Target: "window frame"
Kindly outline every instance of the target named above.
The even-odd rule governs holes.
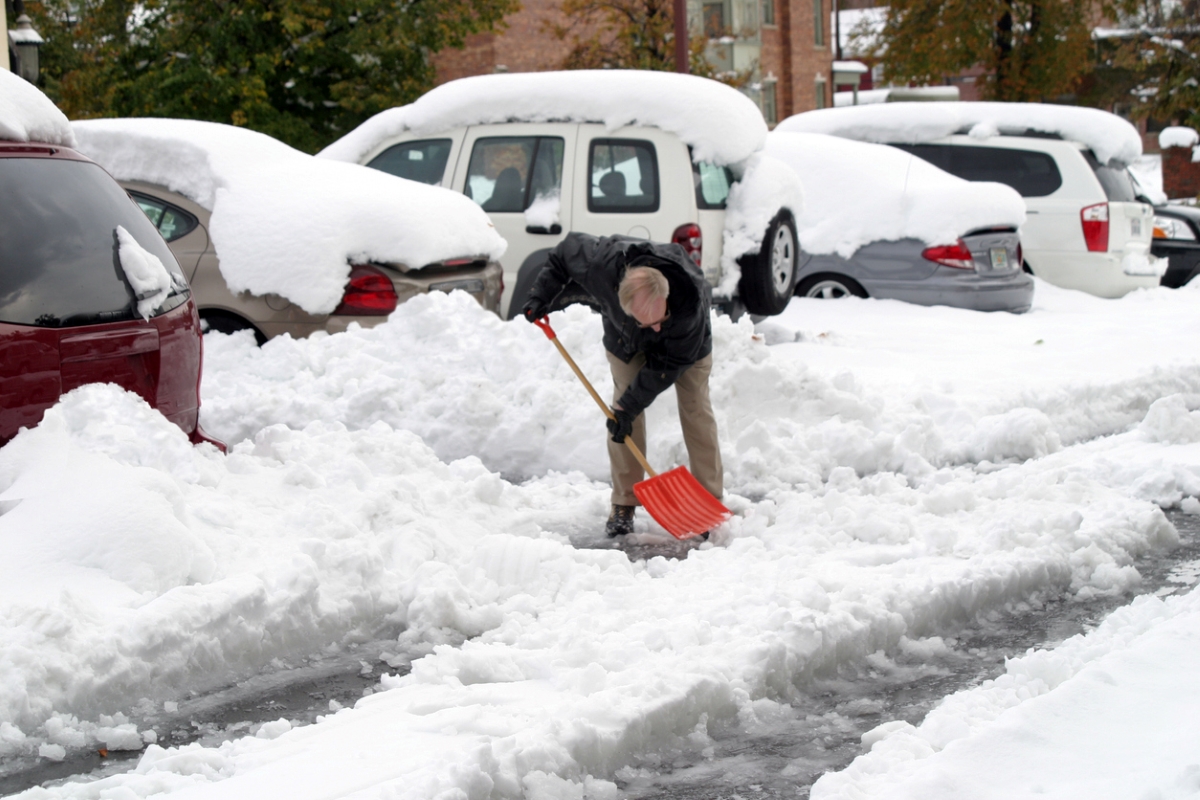
[[[587,172],[587,208],[590,213],[609,214],[625,213],[644,214],[656,213],[660,210],[662,201],[661,175],[657,158],[657,149],[653,141],[643,139],[599,137],[592,139],[588,145]],[[654,172],[654,191],[653,204],[616,206],[595,206],[593,191],[594,164],[595,156],[598,146],[623,146],[648,148]]]
[[[814,47],[824,48],[826,45],[825,26],[823,17],[824,13],[824,4],[823,0],[813,0],[814,6]]]

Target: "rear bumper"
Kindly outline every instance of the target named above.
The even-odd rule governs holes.
[[[900,282],[864,280],[863,286],[871,297],[883,299],[895,299],[926,306],[940,305],[979,311],[1006,311],[1021,314],[1031,308],[1035,284],[1031,276],[1019,271],[1004,277],[982,277],[975,273],[941,266],[934,274],[923,280]]]
[[[1032,251],[1026,250],[1025,256],[1034,273],[1048,282],[1063,288],[1074,289],[1107,298],[1119,298],[1139,288],[1151,288],[1159,285],[1160,278],[1156,275],[1129,275],[1124,271],[1123,252],[1103,252]]]

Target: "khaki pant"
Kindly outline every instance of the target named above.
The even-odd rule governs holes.
[[[712,366],[711,353],[682,373],[675,384],[682,433],[688,453],[690,470],[703,487],[720,500],[723,494],[723,471],[716,423],[710,400],[708,381]],[[607,442],[612,474],[612,504],[631,506],[638,505],[632,486],[646,476],[641,466],[625,444],[617,444],[609,437]],[[645,363],[645,355],[637,354],[628,364],[606,351],[614,383],[613,404],[617,402]],[[633,422],[633,442],[645,453],[645,419],[642,413]]]

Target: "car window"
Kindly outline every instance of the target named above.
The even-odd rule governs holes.
[[[1084,151],[1083,155],[1093,170],[1105,192],[1107,199],[1114,202],[1135,202],[1138,194],[1128,170],[1124,167],[1100,164],[1091,151]]]
[[[190,214],[178,208],[148,196],[135,192],[130,192],[131,196],[149,219],[157,228],[164,239],[169,242],[182,237],[196,228],[198,224],[198,220]]]
[[[732,174],[728,167],[715,165],[709,162],[693,162],[693,177],[695,186],[697,206],[701,209],[725,209],[730,189],[734,181]]]
[[[560,191],[565,143],[560,137],[532,137],[489,137],[476,140],[468,167],[465,193],[488,212],[522,212],[538,198],[555,194]]]
[[[406,142],[392,146],[371,160],[367,166],[380,170],[399,177],[437,186],[442,181],[453,141],[447,138]]]
[[[0,158],[0,197],[6,198],[0,221],[0,321],[24,325],[62,327],[138,318],[135,299],[119,263],[115,229],[119,224],[129,231],[141,246],[158,257],[177,280],[171,296],[155,313],[160,315],[187,301],[188,289],[177,263],[153,225],[112,178],[94,163],[53,159]]]
[[[660,199],[656,152],[653,144],[649,141],[620,139],[595,139],[590,143],[589,154],[590,188],[588,198],[589,211],[605,213],[653,212],[658,210]]]
[[[970,181],[992,181],[1009,185],[1024,197],[1040,197],[1052,194],[1062,185],[1062,178],[1054,158],[1046,153],[1016,149],[938,144],[893,144],[893,146],[911,153],[954,175]]]

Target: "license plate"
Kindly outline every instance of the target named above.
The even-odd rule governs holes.
[[[990,248],[990,258],[993,271],[1008,271],[1010,267],[1008,252],[1006,248]]]
[[[1131,221],[1131,235],[1135,237],[1140,237],[1142,232],[1142,219],[1132,218]]]

